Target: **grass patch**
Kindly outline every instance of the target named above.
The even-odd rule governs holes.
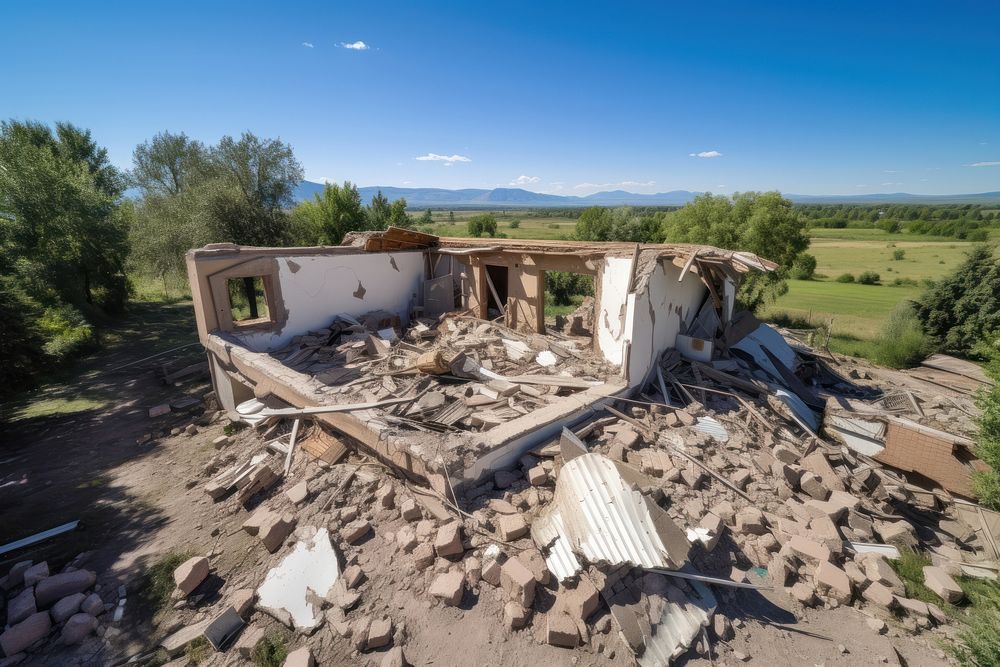
[[[907,597],[939,605],[943,604],[942,600],[927,587],[924,582],[923,567],[931,564],[931,558],[925,554],[906,548],[900,548],[900,559],[887,561],[903,582]]]
[[[253,650],[251,658],[252,662],[259,667],[281,667],[288,655],[287,640],[283,634],[271,633],[261,639],[256,645]]]
[[[140,587],[140,595],[156,613],[168,608],[171,603],[171,595],[175,587],[173,575],[176,568],[193,556],[193,551],[183,551],[167,554],[144,572],[142,576],[142,583]]]
[[[951,648],[952,652],[960,664],[970,667],[984,667],[988,665],[1000,665],[1000,582],[968,577],[961,577],[956,580],[964,591],[969,604],[963,610],[955,610],[954,616],[964,624],[957,634],[961,644]]]
[[[190,642],[186,650],[186,657],[190,665],[191,664],[197,665],[209,659],[214,651],[208,641],[203,635]]]

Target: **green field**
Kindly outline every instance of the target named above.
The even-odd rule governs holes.
[[[497,220],[497,231],[510,238],[529,239],[557,239],[570,236],[575,232],[576,218],[538,216],[534,211],[491,211]],[[454,211],[454,224],[450,223],[449,212],[436,210],[432,214],[435,223],[430,233],[441,236],[467,236],[466,227],[469,218],[484,213],[484,211]],[[513,220],[519,220],[519,227],[515,229],[510,226]]]

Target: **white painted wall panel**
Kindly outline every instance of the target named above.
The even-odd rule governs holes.
[[[335,314],[344,313],[354,316],[381,309],[398,314],[406,324],[411,305],[418,304],[424,269],[424,260],[421,251],[279,258],[279,278],[284,305],[288,312],[288,320],[280,332],[250,332],[237,335],[248,349],[258,352],[279,349],[284,346],[296,335],[328,326]],[[359,284],[363,289],[363,296],[359,299],[354,293],[360,293]]]

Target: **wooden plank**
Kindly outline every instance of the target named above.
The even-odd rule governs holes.
[[[332,464],[336,463],[346,456],[348,449],[340,439],[328,433],[321,427],[317,425],[312,428],[299,446],[302,450],[313,458]]]

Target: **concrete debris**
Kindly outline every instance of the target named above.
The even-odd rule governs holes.
[[[191,558],[176,568],[173,574],[176,587],[179,592],[184,596],[190,595],[207,577],[210,570],[210,566],[208,558],[202,556]]]
[[[927,587],[946,602],[954,604],[962,600],[964,594],[960,586],[942,568],[934,566],[923,566],[924,583]]]
[[[285,660],[281,667],[315,667],[315,661],[310,647],[302,647],[293,651],[289,652]]]
[[[32,614],[18,623],[11,625],[0,635],[0,646],[6,656],[12,656],[25,650],[48,635],[52,626],[49,614],[43,611]]]
[[[302,528],[300,539],[290,553],[276,566],[268,571],[263,583],[258,589],[258,608],[262,609],[290,627],[308,630],[316,626],[322,617],[314,600],[325,597],[340,575],[338,557],[331,543],[327,528]]]
[[[35,593],[36,603],[39,608],[46,608],[58,600],[71,594],[85,591],[93,586],[96,581],[96,573],[86,570],[75,570],[54,575],[41,580],[35,587]]]
[[[461,602],[465,587],[465,577],[463,572],[455,570],[438,575],[429,588],[429,594],[434,597],[441,599],[444,604],[451,606],[458,606]]]

